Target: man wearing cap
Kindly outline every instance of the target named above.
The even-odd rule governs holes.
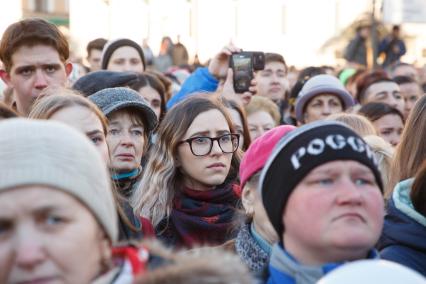
[[[283,137],[274,149],[262,172],[259,187],[266,212],[280,239],[279,243],[273,247],[268,269],[269,275],[266,283],[316,283],[322,276],[346,262],[361,259],[377,258],[377,252],[373,249],[380,235],[383,224],[384,208],[382,193],[383,187],[380,174],[376,166],[376,162],[370,149],[360,136],[341,123],[329,121],[321,121],[302,126]]]
[[[313,77],[307,81],[298,95],[295,105],[296,118],[299,124],[303,124],[323,119],[332,114],[341,112],[354,105],[354,101],[350,93],[346,90],[341,82],[334,76],[326,74],[322,74]]]

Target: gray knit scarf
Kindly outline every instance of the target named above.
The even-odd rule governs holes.
[[[269,255],[259,246],[253,237],[250,232],[250,224],[246,224],[242,226],[236,238],[235,243],[236,252],[251,271],[256,273],[262,271],[267,264],[269,259]]]

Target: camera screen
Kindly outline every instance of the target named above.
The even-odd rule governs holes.
[[[247,72],[251,70],[251,58],[247,57],[234,57],[234,67],[235,71],[240,72]]]

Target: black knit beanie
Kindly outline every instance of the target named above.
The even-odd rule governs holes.
[[[111,56],[115,50],[121,47],[126,46],[130,46],[136,49],[143,63],[143,71],[145,71],[146,65],[145,57],[142,49],[141,46],[132,40],[123,38],[125,39],[118,39],[110,42],[105,45],[102,54],[101,65],[101,69],[106,70]]]
[[[383,186],[380,173],[378,169],[374,154],[364,140],[352,130],[343,124],[338,122],[330,121],[317,121],[300,127],[282,138],[275,147],[265,166],[262,171],[259,185],[261,192],[262,201],[269,219],[281,239],[284,228],[282,222],[282,215],[289,197],[292,192],[302,179],[309,174],[310,171],[319,166],[328,162],[339,160],[354,160],[370,168],[374,175],[377,183],[381,191],[383,191]]]

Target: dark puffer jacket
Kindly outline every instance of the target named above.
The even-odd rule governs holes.
[[[388,206],[388,211],[385,217],[385,222],[383,232],[378,246],[382,259],[393,261],[413,269],[426,276],[426,218],[417,212],[413,207],[409,195],[413,179],[409,179],[401,182],[395,188],[392,197],[389,201]]]

